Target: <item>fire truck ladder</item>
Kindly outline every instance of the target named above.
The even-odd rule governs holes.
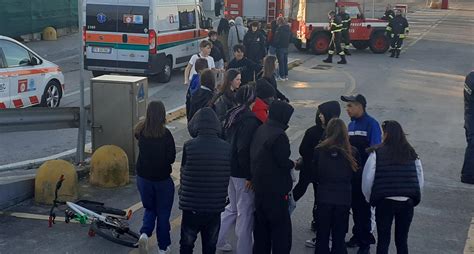
[[[269,23],[276,19],[277,12],[276,9],[276,0],[268,0],[267,3],[267,23]]]

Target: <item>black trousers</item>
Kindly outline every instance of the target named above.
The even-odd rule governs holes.
[[[317,215],[319,220],[317,224],[315,254],[347,254],[347,251],[345,243],[345,236],[348,229],[349,213],[350,206],[325,204],[326,203],[317,203]],[[329,241],[330,235],[332,238],[332,246],[330,251],[329,247]]]
[[[408,248],[407,243],[409,230],[412,220],[414,212],[414,208],[412,200],[404,201],[397,201],[386,199],[384,199],[377,204],[376,209],[376,218],[378,238],[377,249],[377,254],[388,254],[390,242],[392,221],[395,220],[395,243],[397,250],[397,254],[408,254]]]
[[[342,42],[345,44],[344,49],[347,50],[349,49],[350,43],[350,37],[349,30],[347,29],[343,30],[342,31]]]
[[[201,232],[202,246],[202,254],[214,254],[216,251],[216,247],[221,221],[221,213],[207,213],[203,214],[197,213],[190,211],[183,211],[181,227],[180,254],[192,254],[193,252],[194,244],[197,238],[197,234]]]
[[[474,115],[467,115],[466,120],[466,136],[467,146],[465,154],[463,166],[461,174],[463,180],[471,182],[474,182]]]
[[[367,247],[374,243],[375,239],[371,232],[372,227],[371,214],[371,206],[366,200],[361,190],[361,186],[353,186],[352,191],[352,205],[351,205],[353,216],[354,225],[352,229],[353,236],[358,242],[360,247]]]
[[[345,55],[345,54],[341,47],[341,32],[337,32],[332,34],[332,38],[329,47],[328,54],[330,55],[334,55],[334,53],[335,53],[339,55]],[[335,50],[337,51],[334,51]]]
[[[391,39],[391,48],[394,49],[401,49],[401,48],[403,44],[403,40],[405,39],[401,38],[400,39],[400,35],[393,34],[393,37]]]
[[[313,214],[313,221],[317,221],[316,218],[316,204],[317,186],[316,184],[312,182],[311,171],[309,170],[301,170],[298,182],[293,189],[293,196],[296,202],[297,201],[305,194],[309,184],[312,184],[314,197],[313,211],[312,216]]]
[[[292,239],[292,230],[291,221],[288,209],[288,201],[286,195],[280,195],[272,193],[261,193],[255,192],[255,208],[254,235],[254,241],[253,254],[289,254],[291,249]]]

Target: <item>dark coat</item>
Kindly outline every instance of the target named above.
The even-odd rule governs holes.
[[[172,165],[175,161],[176,151],[174,140],[170,131],[166,128],[164,136],[157,138],[150,138],[144,137],[141,133],[136,137],[138,140],[139,154],[136,166],[137,175],[146,179],[153,181],[161,181],[169,178],[172,171]]]
[[[231,149],[229,144],[223,140],[219,138],[221,131],[221,125],[212,109],[208,108],[203,108],[197,112],[195,116],[190,122],[188,126],[188,130],[193,138],[184,144],[183,151],[179,197],[179,209],[205,213],[219,213],[224,210],[230,173],[230,165]]]
[[[188,121],[190,121],[194,114],[201,108],[210,106],[210,103],[214,95],[213,91],[211,91],[208,89],[201,86],[199,90],[197,90],[192,96],[191,94],[190,103],[190,108],[189,113],[187,116]]]
[[[274,47],[279,48],[288,48],[290,43],[291,37],[292,36],[291,33],[289,25],[282,25],[277,28],[276,33],[274,39]]]
[[[266,50],[265,43],[266,39],[264,35],[261,31],[257,30],[256,32],[249,30],[246,34],[243,41],[246,51],[246,56],[251,60],[259,64],[266,55]]]
[[[218,97],[213,104],[213,108],[219,119],[221,123],[224,123],[226,118],[227,111],[236,106],[236,104],[234,98],[229,98],[225,93],[221,93]]]
[[[256,117],[254,113],[247,109],[247,111],[241,113],[230,128],[226,129],[225,134],[225,138],[231,145],[232,150],[231,161],[231,168],[232,166],[231,175],[233,177],[240,178],[251,179],[250,164],[250,145],[254,134],[257,129],[261,124],[261,121]]]
[[[242,58],[244,59],[238,60],[234,58],[230,63],[229,62],[228,69],[238,69],[241,73],[241,86],[246,84],[251,81],[254,81],[254,77],[261,71],[262,67],[261,65],[251,60],[246,57]]]
[[[288,127],[288,123],[294,110],[292,106],[284,102],[276,101],[271,104],[269,111],[269,117],[268,121],[257,129],[253,138],[250,151],[251,157],[252,183],[256,193],[272,193],[278,195],[286,195],[292,188],[292,183],[291,170],[294,166],[294,162],[289,159],[291,153],[289,139],[285,132]]]
[[[212,49],[211,50],[210,56],[213,57],[214,61],[216,62],[221,60],[222,59],[226,62],[224,50],[223,44],[218,40],[215,41],[209,40],[213,45]]]

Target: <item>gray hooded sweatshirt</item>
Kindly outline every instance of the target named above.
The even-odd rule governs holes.
[[[242,44],[243,42],[244,37],[248,30],[248,28],[244,26],[242,17],[237,17],[235,20],[235,26],[232,26],[229,31],[228,39],[228,43],[230,60],[234,59],[233,54],[233,48],[235,45]],[[239,42],[240,39],[240,44]]]

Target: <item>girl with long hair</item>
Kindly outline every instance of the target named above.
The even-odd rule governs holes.
[[[236,69],[230,69],[225,72],[224,76],[224,80],[222,84],[218,89],[218,94],[213,98],[212,103],[214,109],[221,123],[225,120],[225,118],[227,111],[236,106],[235,97],[235,92],[239,89],[241,82],[241,76],[240,72]]]
[[[138,141],[139,153],[138,159],[136,165],[137,181],[137,185],[143,205],[145,209],[142,226],[140,230],[141,235],[138,243],[140,250],[146,252],[148,247],[148,238],[151,236],[156,226],[159,251],[163,252],[169,250],[169,246],[171,245],[170,232],[171,227],[169,221],[174,198],[174,184],[171,178],[172,166],[175,160],[176,152],[174,139],[171,133],[166,127],[166,111],[162,101],[151,101],[148,106],[145,120],[142,121],[137,124],[134,131],[135,137]]]
[[[421,197],[421,193],[424,183],[423,171],[421,162],[415,150],[408,141],[401,125],[397,121],[391,120],[382,122],[383,138],[382,144],[368,149],[370,154],[364,168],[362,180],[362,190],[367,201],[376,208],[375,216],[376,220],[378,240],[377,245],[377,254],[384,254],[388,253],[390,242],[392,221],[395,220],[395,243],[398,254],[403,254],[408,253],[408,247],[407,243],[409,230],[412,220],[414,212],[414,207],[419,204]]]
[[[273,55],[269,55],[264,58],[263,63],[263,75],[261,79],[265,80],[272,85],[276,92],[276,98],[283,101],[288,102],[289,102],[289,99],[282,93],[278,90],[277,86],[277,82],[275,77],[276,63],[277,58]]]
[[[347,254],[347,250],[345,244],[345,235],[348,229],[349,217],[349,213],[352,195],[351,191],[353,174],[358,168],[358,150],[350,145],[348,133],[346,125],[341,119],[334,118],[328,122],[326,129],[326,138],[316,147],[313,158],[313,162],[315,181],[318,185],[316,199],[317,204],[316,215],[318,219],[316,223],[316,248],[315,253],[322,254]],[[332,246],[330,251],[329,244],[329,237],[332,236]]]

